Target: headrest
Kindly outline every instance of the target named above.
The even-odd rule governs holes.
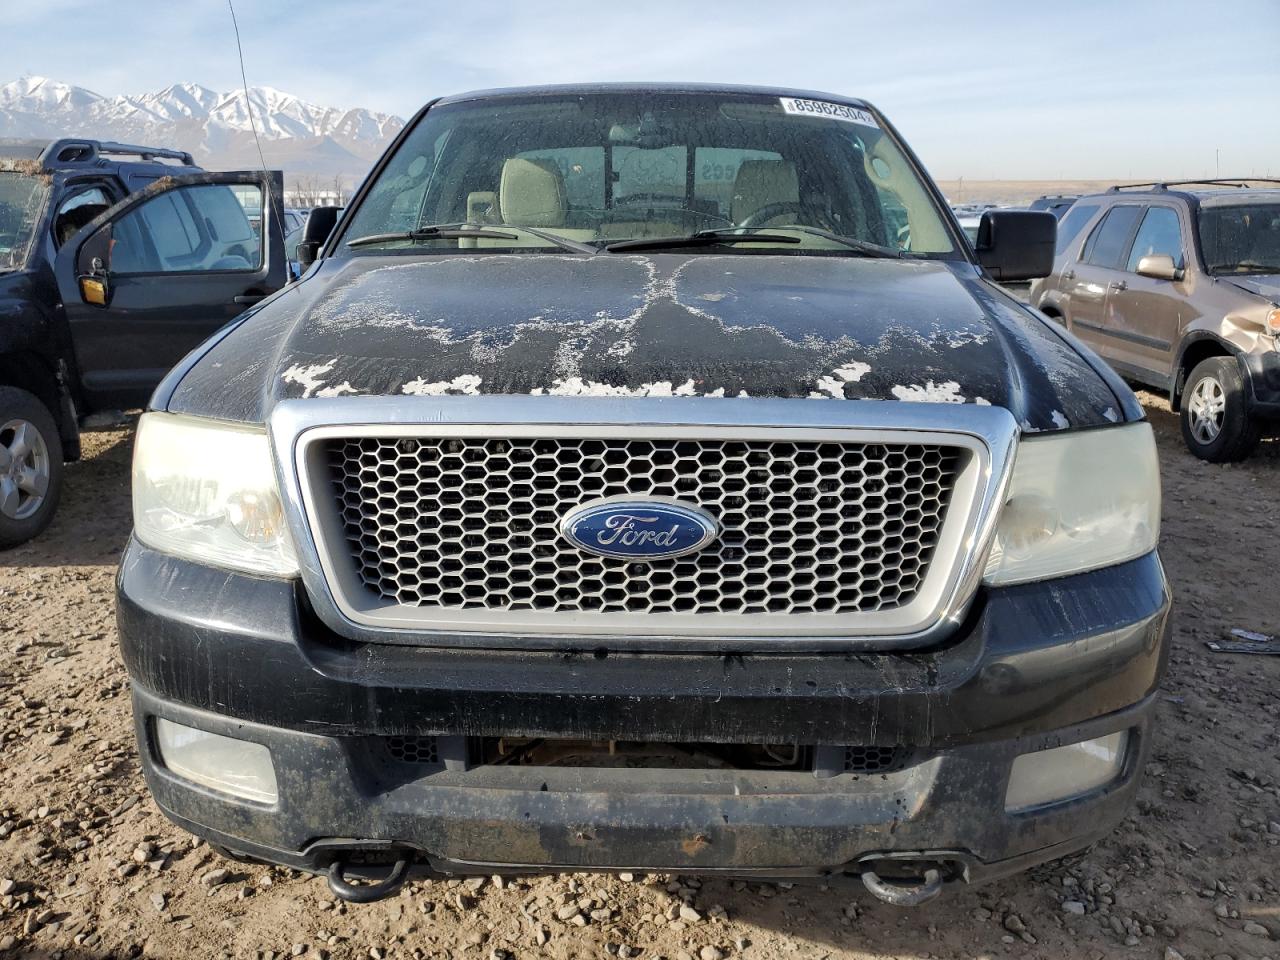
[[[56,243],[59,247],[82,228],[108,209],[107,205],[90,203],[71,208],[58,216],[55,226],[55,237]]]
[[[512,158],[504,161],[499,191],[500,208],[503,222],[520,225],[551,227],[564,225],[567,211],[567,201],[563,176],[553,161]]]
[[[793,203],[799,200],[798,179],[794,163],[783,160],[753,159],[742,161],[735,178],[731,208],[731,216],[736,224],[745,218],[771,204],[788,202]]]
[[[498,194],[493,191],[472,191],[467,198],[467,211],[466,220],[471,223],[495,224],[500,222],[499,215]]]

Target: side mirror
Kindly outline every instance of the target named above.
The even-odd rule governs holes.
[[[1159,280],[1176,281],[1183,279],[1185,273],[1183,269],[1178,267],[1171,256],[1163,254],[1142,256],[1137,264],[1136,273],[1142,276]]]
[[[336,207],[317,207],[311,211],[303,228],[303,236],[297,247],[297,256],[300,267],[305,271],[316,260],[321,249],[335,226],[342,208]]]
[[[108,305],[110,300],[109,271],[110,257],[113,244],[112,235],[112,226],[108,224],[95,232],[81,246],[77,254],[77,281],[82,300],[87,304],[104,307]]]
[[[1018,210],[990,210],[983,213],[978,229],[975,247],[981,265],[998,281],[1030,280],[1047,276],[1052,272],[1056,243],[1057,219],[1049,212]]]

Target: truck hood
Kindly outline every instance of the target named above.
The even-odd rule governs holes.
[[[190,366],[168,399],[168,410],[234,420],[263,421],[279,399],[369,395],[519,394],[524,395],[794,397],[991,404],[1008,408],[1026,431],[1102,424],[1131,417],[1131,394],[1066,333],[982,280],[969,264],[853,257],[730,255],[451,255],[416,258],[372,255],[328,262],[257,309]]]

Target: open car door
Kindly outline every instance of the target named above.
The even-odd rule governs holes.
[[[283,287],[288,280],[283,233],[283,178],[280,171],[239,171],[162,178],[103,213],[64,244],[55,261],[55,274],[67,317],[80,381],[89,410],[143,407],[166,372],[193,348],[252,304]]]

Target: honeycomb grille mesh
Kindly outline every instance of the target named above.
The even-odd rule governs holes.
[[[386,749],[393,759],[406,763],[416,763],[433,764],[438,762],[438,752],[436,742],[436,738],[428,736],[391,736],[386,739]]]
[[[340,438],[325,440],[324,457],[347,551],[363,586],[382,599],[409,606],[488,610],[649,614],[830,614],[885,611],[904,605],[918,593],[933,555],[963,457],[961,449],[931,444],[666,439],[450,438]],[[559,535],[563,514],[585,501],[624,494],[674,498],[705,509],[723,525],[719,540],[695,555],[648,563],[595,557],[580,550]]]
[[[867,773],[888,772],[905,766],[912,753],[911,747],[905,746],[860,745],[848,745],[845,750],[845,771],[850,772]]]

